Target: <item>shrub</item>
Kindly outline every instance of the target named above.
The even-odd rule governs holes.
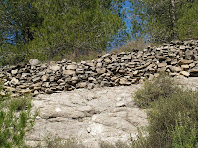
[[[144,108],[148,107],[152,104],[151,103],[157,100],[161,97],[165,98],[177,92],[179,88],[176,84],[177,82],[172,78],[171,78],[163,73],[159,75],[160,76],[156,78],[152,81],[146,80],[142,88],[139,89],[135,94],[135,101],[138,106]]]
[[[173,135],[173,139],[171,140],[173,140],[172,145],[174,148],[189,148],[198,147],[196,137],[196,133],[197,135],[196,130],[197,130],[196,125],[192,123],[192,125],[190,125],[190,128],[187,122],[183,123],[182,122],[178,123],[176,122],[175,130],[174,128],[172,134]]]
[[[31,110],[31,97],[29,96],[25,96],[16,98],[12,98],[10,93],[8,92],[7,91],[5,96],[0,96],[0,147],[4,148],[21,147],[26,147],[24,137],[25,137],[25,133],[31,129],[33,125],[36,115],[36,114],[32,117],[30,112]],[[0,93],[2,90],[2,85],[0,85]]]
[[[194,136],[198,134],[198,100],[197,95],[198,97],[198,91],[194,92],[190,90],[180,90],[180,91],[166,98],[162,98],[158,101],[156,102],[152,105],[152,109],[148,111],[149,125],[149,142],[152,147],[170,147],[178,145],[182,146],[189,145],[193,145],[194,148],[196,146],[195,145],[198,141],[197,137]],[[196,133],[193,132],[196,131]]]
[[[169,148],[173,147],[178,148],[193,148],[198,146],[198,90],[193,91],[179,87],[169,78],[162,76],[164,77],[160,77],[152,82],[148,82],[143,87],[136,95],[136,99],[140,99],[138,103],[141,105],[148,106],[149,104],[150,108],[147,111],[148,121],[149,119],[149,125],[147,131],[149,136],[145,137],[141,136],[139,140],[135,142],[137,143],[135,148],[140,148],[144,147],[149,148]]]

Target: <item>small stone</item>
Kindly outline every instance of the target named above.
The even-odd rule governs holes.
[[[109,58],[105,58],[104,61],[107,65],[108,64],[112,62],[111,61]]]
[[[138,75],[139,71],[137,70],[133,72],[133,75],[136,76]]]
[[[22,77],[21,75],[22,78],[31,77],[31,74],[29,73],[22,73]]]
[[[65,75],[74,75],[75,73],[75,71],[71,70],[64,70],[63,73]]]
[[[178,65],[183,65],[190,64],[194,61],[193,60],[189,60],[181,59],[178,63]]]
[[[90,82],[96,81],[97,80],[93,77],[89,77],[88,80]]]
[[[76,69],[76,74],[84,74],[84,70],[82,69],[78,69],[80,68]]]
[[[112,56],[110,54],[106,54],[102,56],[102,58],[106,58]]]
[[[182,70],[188,70],[189,69],[189,65],[181,65]]]
[[[97,68],[101,68],[102,67],[102,63],[97,63],[96,66]]]
[[[72,81],[78,81],[78,77],[72,77]]]
[[[16,75],[18,71],[18,69],[13,70],[11,71],[12,75]]]
[[[107,81],[102,81],[100,84],[101,87],[109,87],[110,85],[111,84]]]
[[[35,96],[39,94],[39,93],[36,89],[33,94]]]
[[[48,87],[45,91],[45,93],[50,94],[54,93],[52,92],[54,91],[49,88]]]
[[[120,74],[124,74],[126,71],[123,69],[121,69],[118,71]]]
[[[13,79],[12,77],[11,83],[15,85],[18,85],[19,84],[19,80],[14,77]]]
[[[190,65],[189,63],[190,68],[191,68],[195,67],[195,63],[191,63]]]
[[[34,78],[32,79],[33,83],[36,83],[40,81],[42,79],[39,77]]]
[[[159,63],[157,64],[159,68],[167,66],[167,63]]]
[[[97,68],[96,70],[98,74],[102,74],[106,72],[106,68]]]
[[[50,70],[57,71],[61,69],[61,67],[56,64],[57,65],[50,65],[49,68]]]
[[[41,63],[40,62],[38,59],[30,59],[29,62],[31,66],[35,66]]]
[[[170,66],[169,69],[173,72],[177,72],[181,71],[181,68],[179,67],[174,66]]]
[[[90,83],[89,82],[88,87],[89,90],[94,88],[95,86],[95,84],[94,83]]]
[[[119,82],[121,85],[131,85],[131,81],[130,83],[126,78],[121,78]]]
[[[179,48],[182,50],[185,50],[186,47],[183,45],[182,44]]]
[[[185,71],[181,71],[180,74],[181,75],[186,76],[184,77],[189,77],[190,75],[190,73]]]
[[[0,94],[1,96],[5,96],[6,95],[4,91],[1,91]]]
[[[43,75],[41,78],[42,81],[44,82],[48,80],[49,76],[47,75]]]
[[[77,69],[77,65],[73,64],[69,65],[67,67],[68,70],[73,70]]]
[[[86,65],[90,67],[94,67],[96,65],[92,62],[88,62],[84,65]]]
[[[55,81],[55,76],[50,76],[49,81],[51,82]]]
[[[197,67],[190,70],[190,75],[196,77],[198,77],[198,68]]]
[[[81,82],[77,84],[76,87],[77,88],[84,88],[88,85],[87,84],[86,82]]]
[[[27,89],[23,89],[19,91],[19,93],[26,94],[31,93],[31,91],[28,87]]]
[[[15,88],[11,87],[6,87],[6,90],[11,92],[15,92],[17,90]]]

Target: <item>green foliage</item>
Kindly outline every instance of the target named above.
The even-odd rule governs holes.
[[[30,96],[26,96],[15,98],[11,98],[11,94],[7,91],[5,96],[0,96],[0,147],[4,148],[21,147],[26,147],[24,139],[25,135],[25,133],[31,129],[34,123],[37,114],[36,114],[32,117],[30,112],[31,110],[31,98]],[[2,91],[2,84],[0,87],[0,91]]]
[[[194,38],[192,39],[197,39],[198,37],[198,22],[197,24],[198,20],[198,3],[196,2],[195,2],[191,5],[187,5],[189,4],[184,5],[182,9],[180,10],[183,11],[183,16],[182,18],[178,20],[178,26],[177,30],[179,38],[183,40],[189,39]]]
[[[151,108],[148,109],[147,114],[149,122],[148,128],[146,132],[148,132],[148,136],[146,137],[141,136],[140,140],[136,141],[136,147],[140,147],[153,148],[157,147],[166,148],[172,147],[181,148],[187,147],[191,148],[197,147],[198,141],[198,100],[197,98],[198,94],[198,90],[194,91],[181,88],[183,87],[177,87],[177,92],[171,91],[169,95],[160,94],[154,102],[150,104]],[[156,83],[150,83],[150,85],[146,87],[151,87],[150,92],[146,91],[142,92],[143,94],[139,95],[143,102],[142,96],[144,96],[145,102],[140,104],[149,104],[147,99],[145,99],[147,95],[149,97],[153,95],[152,87],[156,87]],[[166,88],[170,88],[176,83],[171,83],[171,79],[167,79],[164,81]],[[161,83],[162,81],[157,80]],[[149,90],[149,88],[146,89]]]
[[[17,63],[19,63],[25,61],[25,52],[19,48],[18,49],[18,45],[14,46],[9,44],[5,44],[1,46],[0,49],[1,56],[0,57],[0,66],[5,65],[11,65]]]
[[[188,124],[188,123],[185,122],[185,123],[180,122],[180,124],[176,122],[176,124],[175,129],[174,129],[172,134],[173,136],[173,140],[172,144],[174,148],[190,148],[197,147],[198,145],[195,144],[198,144],[197,138],[196,135],[197,134],[196,131],[197,129],[195,123],[194,125],[190,125],[190,128]]]
[[[66,55],[73,54],[76,56],[83,55],[87,55],[88,52],[105,50],[112,45],[113,40],[117,44],[121,44],[128,39],[128,35],[125,30],[126,26],[123,21],[124,12],[121,14],[122,4],[125,0],[74,0],[59,0],[55,1],[51,0],[46,1],[34,0],[5,1],[3,0],[0,6],[1,11],[0,14],[0,21],[4,23],[0,23],[0,40],[1,38],[0,49],[3,54],[0,58],[1,62],[1,65],[12,64],[30,59],[31,58],[37,58],[41,60],[61,59]]]
[[[178,0],[180,1],[174,0],[165,1],[163,0],[130,0],[131,4],[131,13],[132,37],[136,38],[140,38],[146,36],[153,42],[159,42],[157,43],[166,42],[170,42],[171,40],[180,39],[184,40],[188,39],[197,38],[197,17],[198,11],[197,7],[198,1],[196,0],[189,1],[187,0]]]
[[[171,78],[170,77],[165,75],[166,74],[161,74],[161,75],[152,81],[146,80],[142,88],[138,89],[136,93],[135,94],[135,101],[138,106],[143,108],[148,107],[152,104],[151,103],[158,100],[162,97],[166,98],[167,97],[177,92],[178,88],[179,89],[176,85],[176,81],[175,81]]]
[[[44,20],[42,25],[38,28],[32,28],[35,32],[35,37],[34,41],[29,44],[28,47],[30,50],[30,56],[37,56],[38,53],[45,55],[49,55],[45,58],[53,57],[58,54],[60,55],[68,54],[74,52],[76,56],[81,53],[85,53],[92,50],[104,50],[108,46],[108,42],[111,42],[111,37],[117,34],[118,30],[122,27],[123,23],[121,18],[115,13],[112,13],[112,8],[110,4],[114,1],[107,0],[109,1],[92,0],[80,1],[63,0],[55,1],[50,0],[46,2],[36,1],[32,4],[40,13],[39,14]]]
[[[150,111],[148,111],[149,123],[149,142],[152,147],[171,147],[172,145],[176,146],[180,145],[181,146],[187,146],[194,145],[191,147],[195,147],[195,146],[198,141],[197,137],[193,137],[198,134],[197,131],[198,131],[197,127],[198,123],[198,102],[197,98],[198,92],[193,92],[189,90],[183,91],[182,89],[181,91],[176,93],[177,94],[173,94],[167,98],[162,98],[157,102],[155,103]],[[195,129],[196,133],[193,133]]]

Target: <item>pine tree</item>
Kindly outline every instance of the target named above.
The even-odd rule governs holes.
[[[0,59],[0,65],[12,64],[18,62],[24,61],[26,55],[28,51],[27,50],[22,48],[23,45],[29,43],[32,39],[33,41],[34,32],[31,31],[31,27],[33,26],[37,27],[42,21],[42,19],[38,17],[37,13],[31,4],[32,0],[1,0],[0,3],[0,54],[1,52]]]
[[[179,39],[186,39],[193,38],[196,36],[197,28],[197,13],[198,15],[197,7],[198,1],[196,0],[190,0],[192,1],[186,0],[131,0],[132,8],[131,16],[132,24],[132,36],[136,38],[137,37],[143,37],[146,35],[151,41],[156,42],[168,42],[172,40]],[[189,25],[190,21],[193,25]],[[191,33],[191,36],[187,35]],[[185,27],[187,29],[184,31]]]
[[[68,54],[73,52],[77,56],[88,51],[95,50],[95,51],[102,50],[106,49],[113,38],[124,26],[122,18],[117,14],[120,12],[121,6],[122,1],[120,0],[82,0],[59,0],[57,1],[49,0],[44,2],[42,1],[36,1],[32,4],[37,10],[42,18],[44,18],[42,26],[38,28],[34,28],[35,36],[34,41],[30,43],[28,47],[32,53],[29,55],[34,56],[34,53],[40,52],[40,56],[45,55],[39,58],[48,58],[53,57],[57,55],[63,55]],[[47,53],[47,57],[45,56]]]
[[[7,64],[11,64],[33,58],[38,58],[41,60],[47,60],[55,57],[73,53],[77,56],[80,54],[85,54],[89,51],[97,51],[104,50],[111,46],[116,37],[119,36],[119,38],[116,42],[119,44],[123,43],[129,37],[125,30],[126,26],[123,21],[123,15],[121,12],[122,7],[125,0],[49,0],[45,1],[39,0],[17,0],[19,1],[11,0],[2,0],[0,3],[0,24],[0,38],[2,42],[0,44],[0,50],[2,54],[0,58],[0,62],[4,65]]]

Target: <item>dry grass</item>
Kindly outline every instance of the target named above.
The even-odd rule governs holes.
[[[117,48],[112,51],[114,53],[127,52],[131,52],[135,50],[139,50],[137,51],[145,49],[149,44],[147,43],[142,39],[139,39],[141,40],[127,42],[124,46],[120,47]]]

